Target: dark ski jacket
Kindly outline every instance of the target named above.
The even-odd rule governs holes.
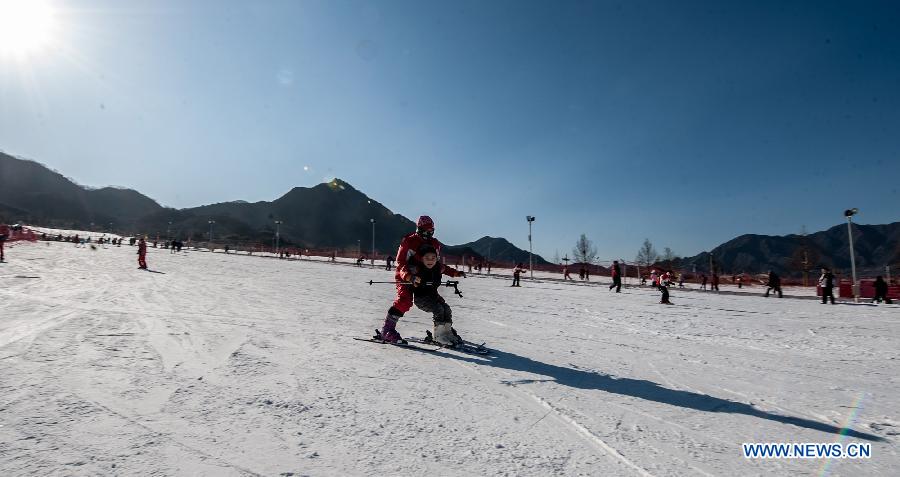
[[[454,268],[444,265],[440,260],[430,269],[416,259],[411,259],[406,266],[408,275],[410,280],[414,277],[418,277],[421,281],[419,285],[412,287],[414,296],[435,295],[439,294],[437,290],[441,283],[443,274],[453,277],[458,277],[461,273]]]
[[[879,278],[874,282],[874,286],[876,295],[881,296],[886,296],[888,291],[888,284],[884,280]]]

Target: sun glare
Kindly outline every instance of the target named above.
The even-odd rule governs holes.
[[[42,0],[0,0],[0,54],[6,56],[25,57],[38,51],[50,42],[53,28],[53,10],[47,2]]]

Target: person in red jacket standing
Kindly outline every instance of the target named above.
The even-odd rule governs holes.
[[[413,277],[409,269],[409,262],[424,245],[431,245],[439,258],[442,245],[434,236],[435,225],[433,221],[428,215],[419,217],[416,226],[416,231],[403,237],[396,256],[396,270],[395,275],[397,295],[387,313],[381,332],[382,339],[389,342],[403,342],[402,336],[396,331],[396,324],[413,305],[413,291],[410,286],[410,282]],[[465,276],[464,272],[459,272],[461,276]]]
[[[138,259],[139,269],[148,269],[146,262],[147,244],[145,238],[141,237],[139,241],[138,248]]]

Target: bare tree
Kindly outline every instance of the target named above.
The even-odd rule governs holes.
[[[587,238],[585,234],[582,233],[573,250],[574,261],[577,263],[593,263],[597,255],[597,249],[593,245],[591,241]]]
[[[667,262],[671,262],[677,258],[677,257],[669,247],[665,247],[663,253],[662,260]]]
[[[644,267],[647,268],[659,260],[659,256],[649,239],[646,238],[636,257],[635,261]]]

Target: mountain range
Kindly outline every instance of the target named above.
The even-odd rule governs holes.
[[[112,231],[126,235],[144,233],[163,240],[167,237],[198,241],[208,241],[211,225],[213,239],[234,242],[271,244],[277,229],[283,244],[308,248],[337,249],[350,253],[372,251],[372,219],[376,222],[374,244],[378,256],[395,251],[401,237],[415,229],[414,221],[392,211],[344,181],[337,179],[308,188],[296,187],[275,200],[255,202],[233,201],[182,209],[167,208],[135,190],[117,187],[87,188],[36,162],[22,159],[0,152],[0,219],[61,228]],[[708,272],[711,256],[717,269],[724,273],[759,273],[773,270],[789,277],[824,265],[839,270],[850,270],[849,245],[846,223],[807,235],[774,236],[749,234],[740,236],[703,253],[664,264],[673,268]],[[900,266],[900,222],[881,225],[853,225],[856,263],[861,273],[878,274],[888,265]],[[456,257],[489,258],[492,262],[527,263],[529,254],[502,238],[485,236],[475,241],[459,245],[447,245],[443,254]],[[553,264],[534,254],[534,264],[546,267]]]
[[[347,182],[337,179],[308,188],[296,187],[275,200],[250,203],[243,201],[226,202],[181,209],[163,207],[151,198],[131,189],[108,187],[93,189],[82,186],[36,162],[0,153],[0,212],[7,220],[62,228],[110,231],[127,235],[141,233],[154,237],[201,241],[208,240],[211,229],[214,240],[251,243],[271,244],[277,230],[282,244],[306,248],[337,249],[355,253],[358,247],[364,254],[372,252],[374,219],[374,246],[378,256],[395,252],[401,238],[415,229],[415,223],[359,191]],[[488,256],[494,261],[527,261],[529,255],[502,238],[484,237],[474,242],[445,248],[444,255],[472,257],[475,261]],[[549,264],[542,257],[534,255],[535,264]]]
[[[849,236],[847,224],[840,224],[823,231],[802,235],[771,236],[749,234],[740,236],[716,247],[710,252],[703,252],[693,257],[677,260],[674,264],[676,268],[709,272],[711,256],[717,268],[728,274],[765,272],[771,270],[786,276],[797,276],[804,270],[815,272],[823,266],[842,271],[849,271],[851,266]],[[854,249],[857,270],[862,275],[878,275],[884,273],[884,267],[889,265],[895,267],[900,265],[900,222],[880,225],[868,225],[852,224]]]

